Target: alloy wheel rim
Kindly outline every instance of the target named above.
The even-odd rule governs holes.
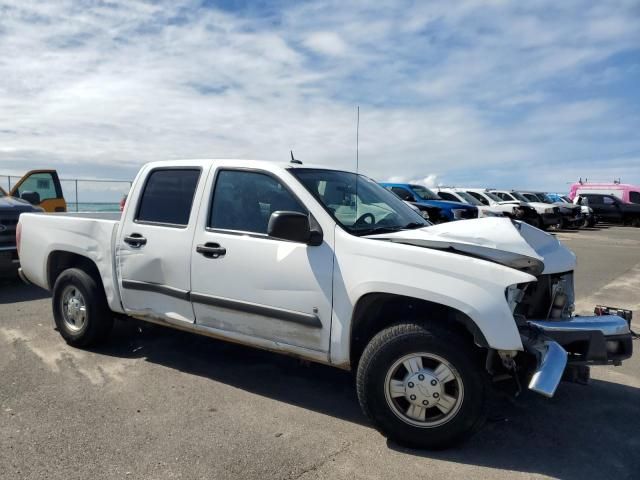
[[[446,359],[431,353],[421,352],[406,355],[397,360],[388,370],[385,380],[384,388],[386,401],[395,415],[404,422],[410,425],[422,428],[432,428],[440,426],[448,422],[455,417],[461,407],[464,396],[464,386],[459,372]]]
[[[87,317],[87,308],[85,299],[81,292],[73,285],[65,287],[61,296],[61,307],[63,319],[66,327],[70,330],[74,332],[80,331],[85,326]]]

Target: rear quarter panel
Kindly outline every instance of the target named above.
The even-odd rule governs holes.
[[[50,256],[53,252],[60,251],[78,254],[94,262],[101,276],[107,300],[111,309],[116,312],[122,312],[114,260],[115,236],[119,222],[110,214],[101,215],[97,214],[86,215],[78,214],[23,214],[20,218],[22,233],[19,255],[22,269],[26,277],[34,284],[49,290],[53,287],[48,280],[48,265]]]

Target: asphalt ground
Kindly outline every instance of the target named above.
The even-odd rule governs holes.
[[[133,321],[118,322],[108,345],[88,351],[68,347],[54,330],[48,293],[16,282],[0,284],[0,479],[112,479],[116,478],[201,479],[282,479],[509,478],[623,479],[640,478],[640,354],[618,367],[593,367],[590,386],[562,383],[552,400],[526,391],[516,400],[502,400],[494,406],[490,421],[476,436],[457,448],[436,452],[405,449],[389,442],[371,427],[360,411],[350,373],[270,353]],[[640,310],[640,229],[613,227],[556,233],[578,256],[576,280],[578,310],[587,314],[597,302]],[[640,331],[640,316],[635,322],[635,329]]]

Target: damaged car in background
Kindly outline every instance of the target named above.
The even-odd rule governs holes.
[[[355,372],[358,399],[365,414],[381,433],[400,443],[416,447],[443,448],[471,436],[484,422],[491,388],[504,381],[551,398],[563,378],[585,380],[590,365],[618,365],[633,354],[628,318],[601,307],[598,316],[574,316],[573,274],[576,257],[553,236],[518,220],[496,217],[432,225],[395,195],[369,178],[354,173],[287,163],[233,160],[183,160],[146,164],[137,176],[121,216],[107,218],[99,214],[21,215],[18,227],[22,279],[51,290],[55,325],[66,342],[81,349],[107,340],[114,318],[132,318],[299,357]]]

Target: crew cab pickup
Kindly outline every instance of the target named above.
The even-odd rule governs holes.
[[[613,195],[609,195],[586,193],[578,195],[574,198],[574,202],[579,205],[585,205],[593,209],[594,212],[602,221],[614,223],[621,223],[625,225],[631,225],[635,227],[640,227],[640,205],[635,203],[627,203],[622,201],[617,197]]]
[[[234,160],[187,160],[147,164],[138,173],[120,219],[68,214],[50,216],[22,214],[18,227],[22,278],[52,291],[53,318],[61,335],[71,346],[84,347],[107,339],[114,317],[129,317],[288,354],[356,372],[358,401],[374,425],[385,435],[405,445],[441,448],[469,436],[483,423],[491,385],[521,385],[550,398],[565,372],[595,364],[618,364],[633,353],[628,321],[616,315],[574,317],[573,273],[576,257],[554,237],[526,224],[506,218],[488,218],[432,225],[395,195],[367,177],[348,172],[290,164]]]
[[[526,205],[534,208],[539,216],[535,226],[545,230],[552,226],[560,225],[562,220],[559,207],[551,205],[538,201],[532,201],[516,191],[512,190],[491,190],[491,192],[505,201],[519,201],[526,202]]]
[[[394,183],[381,183],[382,186],[391,191],[403,200],[411,203],[422,211],[427,211],[429,215],[429,220],[433,223],[441,223],[451,221],[467,219],[478,218],[479,214],[477,207],[457,200],[455,201],[444,200],[431,190],[421,185]]]

